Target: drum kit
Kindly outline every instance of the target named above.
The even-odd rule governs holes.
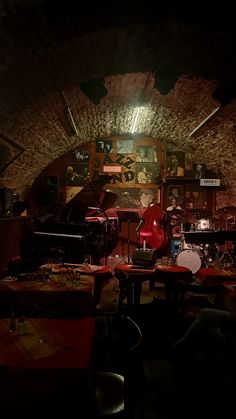
[[[178,232],[180,237],[178,252],[176,256],[176,265],[188,267],[194,275],[202,267],[206,267],[214,263],[215,260],[219,260],[220,264],[229,267],[235,268],[235,255],[236,245],[234,239],[231,244],[231,248],[229,252],[224,243],[224,251],[221,252],[220,247],[216,241],[213,233],[220,230],[227,231],[236,229],[236,206],[226,206],[216,211],[216,212],[212,218],[203,218],[199,219],[193,214],[181,209],[173,209],[170,213],[171,217],[176,218],[181,225],[181,227]],[[187,232],[193,232],[191,239],[187,244],[186,241]],[[195,240],[199,233],[199,239],[203,241]],[[227,237],[224,242],[227,240]]]

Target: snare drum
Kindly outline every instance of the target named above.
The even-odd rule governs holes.
[[[191,270],[194,275],[200,268],[201,266],[201,259],[197,251],[186,249],[187,250],[183,250],[177,255],[176,262],[178,266],[183,266]]]
[[[197,231],[212,230],[212,223],[210,219],[201,219],[197,221],[196,225],[196,229]]]

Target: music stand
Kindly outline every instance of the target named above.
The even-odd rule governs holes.
[[[133,222],[139,223],[140,219],[139,214],[138,212],[128,211],[121,211],[117,210],[116,213],[119,221],[122,222],[122,221],[128,223],[128,235],[127,239],[128,253],[128,263],[130,263],[130,223],[135,223]]]

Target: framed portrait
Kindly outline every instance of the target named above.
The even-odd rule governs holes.
[[[72,154],[75,161],[80,162],[85,162],[89,160],[89,155],[87,150],[83,149],[76,149],[72,151]]]
[[[206,165],[201,163],[194,163],[192,167],[193,173],[193,177],[196,179],[200,179],[205,178],[206,170]]]
[[[157,154],[157,147],[155,146],[138,145],[136,148],[136,154],[137,152],[136,158],[136,162],[156,162],[158,161]]]
[[[136,183],[155,183],[157,177],[160,173],[160,167],[158,163],[155,164],[151,163],[136,163]]]
[[[112,153],[113,151],[112,141],[110,140],[96,140],[95,146],[96,148],[96,153]]]
[[[112,190],[117,194],[117,199],[115,205],[116,208],[147,208],[149,207],[159,199],[158,192],[157,188],[147,188],[143,187],[145,188],[121,188],[116,190]]]
[[[9,165],[18,157],[23,153],[24,149],[16,143],[4,135],[0,133],[0,173],[5,170],[8,165]]]
[[[182,210],[183,209],[184,201],[184,186],[182,185],[169,185],[167,189],[166,204],[166,210],[170,211],[174,209],[178,209]]]
[[[129,154],[133,153],[133,140],[117,140],[116,145],[116,153],[119,154]]]
[[[65,185],[75,185],[82,186],[86,183],[85,182],[89,180],[89,171],[88,164],[84,164],[80,163],[82,164],[73,164],[66,166],[64,173],[63,181]]]
[[[185,164],[185,153],[181,151],[168,151],[166,155],[166,176],[174,176],[172,177],[184,176]]]

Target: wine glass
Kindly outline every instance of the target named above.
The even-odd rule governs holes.
[[[86,269],[89,269],[91,267],[92,261],[92,256],[90,255],[84,255],[83,267]]]

